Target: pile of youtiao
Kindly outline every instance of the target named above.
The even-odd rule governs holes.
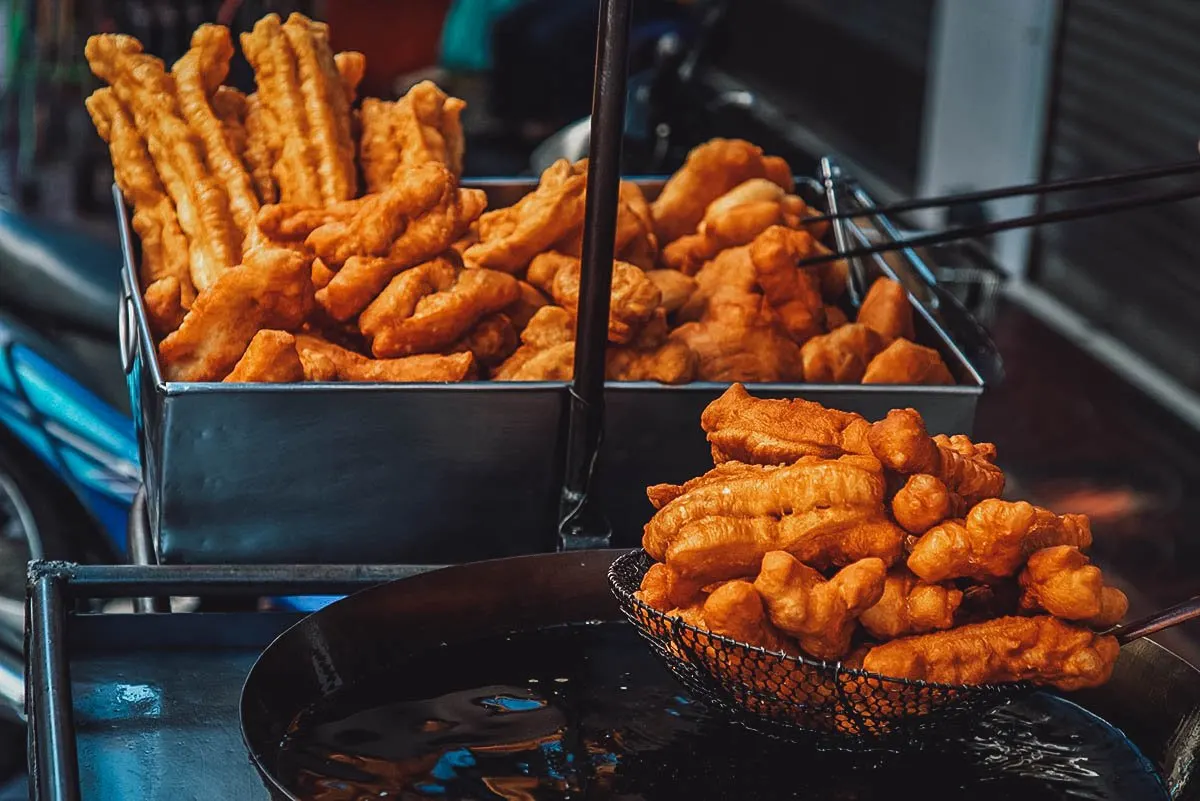
[[[366,63],[361,53],[331,51],[327,26],[294,13],[285,21],[271,13],[241,36],[241,49],[254,71],[256,91],[247,95],[225,84],[235,45],[227,27],[206,24],[195,30],[189,51],[169,69],[130,36],[104,34],[89,38],[85,54],[94,73],[108,85],[87,98],[88,111],[110,150],[117,185],[133,208],[132,222],[141,244],[140,285],[165,375],[170,381],[356,381],[563,380],[572,375],[587,164],[560,161],[545,171],[535,189],[513,206],[489,211],[483,190],[462,187],[464,103],[425,81],[394,102],[356,96]],[[853,323],[848,322],[844,262],[803,270],[796,262],[824,252],[828,225],[806,223],[815,213],[796,194],[788,164],[745,141],[716,139],[696,148],[652,203],[633,182],[622,182],[618,207],[607,372],[612,380],[954,383],[937,351],[915,344],[908,296],[894,282],[877,282]]]
[[[736,384],[705,410],[700,421],[711,445],[715,468],[683,484],[650,486],[648,496],[657,511],[644,530],[643,548],[655,560],[635,596],[648,606],[702,630],[775,652],[829,660],[884,676],[962,686],[1027,681],[1069,690],[1100,685],[1109,679],[1120,649],[1116,637],[1104,633],[1124,617],[1129,603],[1084,553],[1093,540],[1086,516],[1056,514],[1025,502],[1000,500],[1006,478],[995,462],[995,447],[963,436],[930,436],[920,415],[912,409],[895,410],[877,422],[801,400],[760,400]]]

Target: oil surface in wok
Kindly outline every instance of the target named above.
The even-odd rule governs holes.
[[[1075,705],[1044,693],[984,716],[959,740],[903,754],[848,755],[772,740],[724,723],[685,696],[628,625],[604,624],[562,627],[439,648],[299,716],[282,746],[278,775],[301,798],[326,801],[372,798],[415,799],[690,799],[888,799],[915,794],[928,801],[969,797],[974,801],[1077,798],[1149,801],[1169,797],[1153,766],[1120,732]]]

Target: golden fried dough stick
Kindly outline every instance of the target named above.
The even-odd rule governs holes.
[[[815,253],[819,245],[808,233],[772,225],[755,238],[750,246],[750,255],[759,285],[768,301],[779,316],[790,337],[800,345],[825,331],[824,307],[819,280],[815,273],[795,267],[797,261]]]
[[[1028,503],[987,499],[971,509],[964,522],[948,521],[930,529],[914,545],[908,559],[909,569],[928,582],[962,577],[985,580],[1012,576],[1033,552],[1056,545],[1090,546],[1092,539],[1087,516],[1069,514],[1060,516]]]
[[[518,286],[520,293],[519,299],[504,310],[518,334],[524,330],[538,310],[548,305],[550,300],[535,287],[524,281],[518,281]]]
[[[632,341],[641,327],[647,323],[661,302],[661,293],[638,267],[619,261],[613,261],[608,332],[608,341],[618,344],[624,344]],[[534,260],[552,258],[560,260],[560,266],[556,270],[550,290],[554,301],[575,316],[577,312],[581,289],[582,267],[579,259],[552,253],[538,255]]]
[[[212,110],[220,121],[226,142],[237,159],[244,160],[247,143],[247,136],[245,125],[247,110],[247,98],[242,92],[230,86],[219,86],[211,98]],[[254,198],[257,206],[257,197]]]
[[[363,53],[355,51],[344,51],[333,54],[334,63],[341,79],[348,103],[351,104],[356,100],[358,87],[365,75],[366,59]]]
[[[885,277],[880,277],[871,285],[857,315],[858,322],[874,330],[887,342],[900,338],[915,340],[913,311],[906,292],[900,284]]]
[[[832,461],[808,456],[787,467],[746,466],[740,471],[717,467],[717,480],[699,481],[660,508],[644,529],[643,546],[654,559],[667,561],[684,575],[705,582],[754,573],[766,552],[783,549],[812,565],[844,564],[874,555],[893,563],[899,555],[904,532],[883,519],[884,478],[878,462],[871,457],[844,456]]]
[[[505,273],[482,269],[457,271],[447,259],[440,258],[402,273],[394,278],[384,291],[359,317],[359,328],[368,340],[375,358],[386,358],[433,352],[450,345],[466,334],[483,318],[499,311],[517,300],[520,294],[516,279]]]
[[[933,349],[918,345],[906,339],[897,339],[875,356],[869,364],[862,378],[862,383],[869,384],[951,385],[955,382],[939,353]]]
[[[668,327],[665,310],[658,308],[633,341],[626,346],[610,346],[606,352],[606,379],[617,381],[655,381],[666,384],[678,384],[690,382],[695,377],[696,357],[685,344],[668,340]]]
[[[484,317],[462,338],[447,348],[448,353],[471,352],[479,365],[485,368],[496,367],[513,354],[518,346],[518,335],[509,317],[501,312]]]
[[[166,376],[170,381],[216,381],[227,375],[244,353],[256,333],[262,329],[294,330],[301,325],[313,307],[310,260],[290,250],[260,248],[249,252],[242,264],[224,271],[215,284],[199,296],[179,328],[162,341],[159,348]]]
[[[449,355],[425,354],[393,359],[371,359],[320,338],[304,334],[296,336],[298,350],[307,375],[314,381],[313,374],[327,373],[331,368],[333,375],[322,379],[361,382],[453,383],[474,378],[476,374],[476,362],[471,352],[454,353]]]
[[[783,551],[772,551],[763,556],[762,566],[753,584],[765,604],[770,621],[784,633],[796,638],[804,651],[819,659],[837,659],[848,653],[858,616],[879,601],[883,592],[887,568],[882,559],[872,558],[857,561],[843,568],[827,581],[820,573]]]
[[[203,291],[213,285],[222,272],[240,261],[238,231],[229,212],[228,198],[222,188],[205,167],[202,144],[181,116],[173,82],[160,60],[143,54],[140,43],[128,36],[104,34],[89,37],[84,53],[93,72],[111,86],[122,107],[129,112],[147,148],[163,186],[174,204],[181,228],[188,237],[190,276],[197,291]]]
[[[867,632],[880,640],[952,628],[955,622],[955,614],[963,600],[963,592],[953,587],[923,582],[902,565],[889,570],[879,601],[861,613],[859,621]]]
[[[671,332],[671,339],[687,345],[697,356],[697,379],[709,381],[779,382],[799,380],[803,374],[800,348],[784,334],[773,311],[760,295],[729,293],[713,297],[701,321],[685,323]]]
[[[766,465],[790,464],[805,456],[837,457],[847,453],[871,454],[866,439],[869,423],[859,415],[827,409],[817,403],[801,399],[785,400],[765,400],[752,397],[741,383],[736,383],[705,409],[701,416],[701,425],[711,445],[715,464],[732,461]]]
[[[409,169],[429,161],[441,162],[457,177],[461,175],[463,166],[464,138],[460,118],[466,102],[447,95],[430,81],[422,81],[411,88],[405,95],[395,102],[367,99],[363,101],[362,163],[369,191],[380,191],[392,181],[398,169]]]
[[[253,228],[259,204],[249,173],[243,163],[237,145],[227,136],[227,127],[214,109],[214,96],[227,75],[234,50],[229,30],[226,26],[206,24],[198,27],[192,35],[190,49],[173,65],[171,73],[175,83],[180,110],[191,129],[202,141],[207,165],[210,172],[222,185],[228,198],[229,208],[242,240],[246,240]]]
[[[1003,472],[991,462],[995,457],[995,447],[989,443],[974,444],[965,436],[930,438],[920,414],[912,409],[891,410],[884,419],[872,424],[868,437],[871,450],[884,466],[903,474],[926,473],[939,478],[951,492],[961,497],[968,507],[984,499],[997,497],[1003,493],[1005,478]]]
[[[365,204],[371,200],[373,196],[365,196],[354,200],[344,201],[323,207],[309,207],[291,203],[271,204],[261,206],[256,218],[256,224],[259,231],[269,241],[303,243],[312,232],[324,225],[335,222],[348,224]]]
[[[335,274],[323,261],[318,258],[314,258],[312,265],[312,281],[315,290],[319,290],[327,286]]]
[[[1128,610],[1128,599],[1121,590],[1105,584],[1101,571],[1076,546],[1060,545],[1036,551],[1030,557],[1019,578],[1022,594],[1019,604],[1023,612],[1043,611],[1063,619],[1077,621],[1096,628],[1109,628],[1120,622]]]
[[[871,361],[885,347],[881,338],[874,330],[858,323],[850,323],[827,334],[813,337],[804,343],[801,350],[803,360],[805,381],[812,383],[860,383]]]
[[[680,237],[693,232],[701,221],[709,204],[745,181],[755,178],[767,178],[790,192],[794,185],[790,171],[782,160],[764,156],[760,148],[741,140],[714,139],[690,151],[683,167],[668,180],[659,196],[651,206],[659,243],[664,246]]]
[[[899,525],[912,534],[919,535],[946,519],[961,517],[966,511],[966,505],[962,498],[955,493],[950,492],[942,480],[932,475],[919,473],[911,475],[892,499],[891,506],[894,518]]]
[[[703,319],[708,310],[723,299],[735,303],[741,303],[748,296],[760,297],[755,269],[747,246],[723,250],[712,260],[704,265],[695,275],[696,287],[687,301],[677,314],[681,321],[697,321]]]
[[[1119,653],[1119,645],[1115,637],[1097,634],[1048,616],[1035,617],[1005,617],[935,633],[894,640],[871,649],[864,661],[864,670],[888,676],[939,683],[972,685],[1024,681],[1070,690],[1099,686],[1109,679]]]
[[[674,313],[685,305],[697,287],[696,280],[676,270],[667,269],[645,270],[646,277],[658,288],[662,298],[661,307],[668,313]]]
[[[86,107],[100,136],[109,146],[114,169],[115,180],[127,201],[135,208],[132,223],[141,243],[141,260],[139,277],[150,321],[157,334],[164,335],[178,328],[196,293],[191,281],[188,259],[188,242],[181,228],[172,203],[159,179],[145,144],[129,115],[120,104],[111,88],[101,88],[86,100]]]
[[[657,250],[657,240],[653,233],[652,221],[644,216],[645,201],[640,189],[630,182],[621,182],[614,240],[614,255],[630,250],[653,265],[653,255]],[[580,210],[580,216],[575,221],[572,231],[552,247],[555,251],[581,259],[583,250],[584,219]]]
[[[653,506],[657,510],[679,497],[695,489],[720,483],[729,479],[760,476],[761,472],[755,466],[733,461],[719,464],[702,475],[688,480],[683,485],[663,484],[653,485],[647,488],[647,496]]]
[[[245,129],[246,133],[246,144],[243,156],[251,176],[256,193],[261,205],[276,203],[279,198],[279,191],[273,175],[273,168],[278,158],[275,136],[269,129],[270,124],[257,92],[246,97]]]
[[[660,611],[666,612],[675,608],[687,607],[702,601],[700,585],[685,580],[665,563],[654,563],[649,568],[641,583],[639,591],[634,595],[646,604]]]
[[[705,628],[713,633],[739,642],[777,652],[791,652],[784,639],[768,618],[761,597],[751,582],[740,580],[727,582],[714,590],[704,601],[701,613]]]
[[[222,381],[226,383],[292,383],[304,381],[305,373],[296,349],[296,338],[288,332],[273,330],[261,330],[254,336],[246,350],[231,372]]]
[[[513,273],[523,270],[536,255],[547,250],[570,233],[582,218],[587,175],[586,167],[561,160],[545,170],[537,188],[512,208],[498,210],[485,215],[480,220],[480,242],[467,248],[463,255],[465,260],[478,266]]]
[[[845,313],[837,306],[826,305],[825,309],[826,329],[831,332],[848,324],[849,320]]]

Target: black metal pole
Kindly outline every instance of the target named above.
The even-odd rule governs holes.
[[[587,513],[588,490],[603,434],[605,362],[625,112],[631,0],[600,0],[582,256],[582,271],[573,378],[569,393],[566,459],[560,511],[559,546],[566,549],[606,547],[612,533],[602,515]]]
[[[30,587],[30,660],[26,692],[31,721],[37,720],[37,727],[30,759],[36,771],[31,774],[31,782],[36,782],[36,797],[43,801],[80,801],[79,772],[71,703],[72,698],[66,653],[65,628],[66,609],[63,589],[64,579],[50,574],[41,574],[33,577]]]
[[[127,540],[130,563],[136,565],[153,565],[158,563],[153,545],[146,506],[145,487],[138,490],[131,508],[127,528]],[[139,597],[133,599],[135,611],[139,613],[161,613],[170,611],[169,598],[155,597]]]

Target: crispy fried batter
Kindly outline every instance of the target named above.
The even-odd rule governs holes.
[[[812,383],[860,383],[871,361],[884,347],[881,337],[873,330],[859,323],[850,323],[829,333],[811,338],[802,346],[803,369],[805,381]]]
[[[251,180],[235,144],[227,135],[227,129],[214,109],[214,95],[228,74],[230,61],[234,52],[229,29],[219,25],[204,24],[197,28],[191,37],[191,47],[172,68],[180,110],[191,129],[201,140],[209,172],[221,183],[227,196],[230,212],[239,231],[239,239],[246,239],[252,230],[259,205]]]
[[[661,302],[661,292],[638,267],[619,261],[613,262],[608,331],[608,341],[618,344],[630,343],[635,337],[641,326],[645,325]],[[546,253],[537,257],[534,261],[552,259],[559,261],[550,290],[551,295],[556,303],[576,316],[581,290],[582,265],[578,259],[554,253]]]
[[[715,589],[703,603],[702,617],[706,628],[713,633],[739,642],[777,652],[790,651],[780,633],[767,617],[762,598],[749,581],[730,581]]]
[[[826,305],[825,309],[826,329],[831,332],[848,324],[849,320],[845,313],[837,306]]]
[[[385,291],[359,316],[359,328],[370,343],[372,353],[378,358],[385,358],[433,352],[450,345],[465,335],[483,318],[498,312],[519,298],[520,292],[516,279],[505,273],[484,269],[458,270],[448,258],[439,258],[395,276]]]
[[[518,286],[520,293],[519,299],[504,310],[518,334],[524,330],[538,310],[550,304],[549,299],[533,285],[524,281],[518,281]]]
[[[304,242],[313,231],[327,224],[336,222],[348,224],[372,197],[364,197],[332,204],[324,207],[310,207],[289,203],[263,205],[258,211],[256,222],[260,234],[270,241],[283,243]]]
[[[703,582],[753,574],[765,553],[784,549],[811,565],[846,564],[872,555],[893,563],[899,556],[904,532],[882,518],[883,476],[878,462],[870,457],[845,456],[833,461],[808,456],[791,465],[779,467],[747,466],[736,472],[724,466],[717,468],[714,480],[698,482],[663,506],[645,527],[643,546],[654,559],[667,561],[684,575]]]
[[[905,290],[900,284],[885,277],[881,277],[875,281],[869,289],[858,312],[856,321],[874,330],[887,342],[900,338],[914,340],[915,336],[912,307]]]
[[[245,119],[246,141],[244,156],[260,204],[264,205],[278,202],[279,192],[273,173],[273,168],[278,158],[276,147],[275,134],[269,130],[269,123],[258,94],[254,93],[246,97],[246,112]]]
[[[792,176],[781,160],[764,157],[760,148],[741,140],[714,139],[691,150],[683,167],[668,180],[659,196],[652,205],[656,232],[660,245],[665,245],[695,230],[710,203],[744,182],[754,178],[766,178],[777,183],[789,192],[793,189]]]
[[[751,294],[719,296],[699,322],[686,323],[671,332],[671,339],[687,345],[697,356],[697,379],[724,382],[736,381],[761,382],[796,381],[804,375],[799,347],[783,333],[774,314],[761,296]]]
[[[358,87],[365,75],[366,65],[366,59],[363,53],[355,51],[344,51],[333,54],[334,63],[341,80],[349,105],[355,101]]]
[[[897,339],[875,356],[870,362],[862,378],[862,383],[869,384],[951,385],[955,382],[939,353],[933,349],[918,345],[906,339]]]
[[[884,419],[872,425],[868,437],[872,451],[886,467],[903,474],[926,473],[939,478],[951,492],[961,497],[968,507],[984,499],[1001,496],[1004,488],[1004,473],[991,462],[995,457],[995,447],[989,443],[974,444],[965,436],[930,438],[920,415],[914,409],[891,410]]]
[[[242,382],[289,383],[303,381],[305,373],[296,349],[296,338],[288,332],[273,330],[262,330],[255,334],[248,347],[231,372],[222,380],[226,383]]]
[[[919,473],[910,476],[892,500],[891,507],[895,521],[912,534],[919,535],[946,519],[962,517],[966,511],[966,505],[962,498],[955,493],[950,492],[942,480],[932,475]]]
[[[723,251],[705,265],[695,274],[696,288],[678,314],[680,321],[701,321],[710,309],[723,302],[741,303],[746,301],[748,296],[759,298],[757,278],[748,245]]]
[[[1031,555],[1018,580],[1023,591],[1019,604],[1023,612],[1044,611],[1057,617],[1080,622],[1096,628],[1108,628],[1120,622],[1128,610],[1128,599],[1119,589],[1106,585],[1101,571],[1076,546],[1060,545],[1036,551]]]
[[[904,566],[896,566],[889,572],[877,603],[863,611],[859,619],[863,627],[874,637],[885,640],[908,635],[947,629],[954,625],[956,612],[963,601],[963,592],[953,587],[923,582]]]
[[[668,313],[674,313],[685,305],[697,287],[697,282],[692,278],[676,270],[667,269],[645,270],[645,275],[658,289],[662,298],[660,305]]]
[[[928,582],[961,577],[989,579],[1012,576],[1034,551],[1056,545],[1090,546],[1092,539],[1087,516],[1069,514],[1061,516],[1028,503],[988,499],[979,503],[968,513],[965,522],[949,521],[930,529],[915,544],[908,559],[909,569]]]
[[[1114,637],[1097,634],[1050,617],[1005,617],[936,633],[895,640],[873,648],[863,661],[866,670],[888,676],[948,684],[985,684],[1026,680],[1067,690],[1099,686],[1109,679],[1119,653],[1119,645]]]
[[[518,335],[509,317],[504,314],[498,313],[481,318],[465,336],[446,350],[451,353],[467,351],[471,352],[480,365],[487,368],[495,367],[512,355],[518,346]]]
[[[570,314],[560,307],[547,305],[537,310],[521,334],[522,346],[493,373],[493,379],[515,381],[566,380],[571,378],[573,369],[575,324]]]
[[[783,632],[797,638],[802,649],[814,657],[822,659],[837,659],[849,652],[857,617],[879,601],[883,592],[887,568],[882,560],[873,557],[857,561],[841,569],[828,581],[818,572],[784,551],[772,551],[763,556],[761,569],[753,585],[765,603],[770,621]]]
[[[818,277],[814,273],[795,266],[798,261],[816,253],[819,244],[807,232],[793,230],[780,226],[772,226],[761,233],[750,245],[750,255],[758,282],[768,301],[779,316],[790,337],[800,345],[825,331],[824,306]]]
[[[801,399],[785,400],[765,400],[752,397],[741,384],[735,383],[719,398],[711,403],[702,413],[701,424],[712,447],[714,463],[733,461],[766,465],[790,464],[805,456],[837,457],[847,453],[870,454],[866,438],[869,425],[860,415],[827,409],[817,403]]]
[[[178,330],[166,337],[158,347],[166,376],[171,381],[216,381],[227,375],[245,351],[256,333],[262,329],[296,330],[314,305],[310,261],[292,251],[261,248],[248,253],[243,264],[223,272],[215,285],[199,296]]]
[[[535,255],[547,250],[570,233],[582,218],[587,175],[585,163],[573,165],[561,159],[544,172],[537,188],[514,206],[485,214],[480,220],[480,242],[468,248],[463,254],[465,260],[478,266],[517,274],[526,267]]]
[[[114,169],[115,180],[127,201],[134,206],[133,226],[141,242],[141,260],[139,275],[149,316],[157,334],[164,335],[176,329],[182,321],[184,312],[191,306],[196,294],[191,281],[188,257],[188,244],[171,201],[158,177],[143,140],[129,115],[121,105],[112,89],[102,87],[87,99],[86,106],[100,136],[109,146]]]
[[[450,97],[430,81],[422,81],[411,88],[405,96],[393,102],[370,98],[363,100],[361,148],[363,169],[369,192],[380,191],[393,181],[398,169],[409,169],[432,160],[444,164],[456,177],[461,175],[464,150],[464,139],[460,118],[465,105],[464,101]]]
[[[663,563],[655,563],[649,568],[642,580],[639,591],[634,595],[653,608],[666,612],[673,609],[689,607],[702,602],[702,598],[700,585],[685,580],[667,565]]]
[[[327,374],[331,367],[336,380],[362,382],[451,383],[470,379],[476,375],[475,359],[470,352],[455,353],[447,355],[425,354],[393,359],[371,359],[317,337],[301,334],[296,337],[299,354],[309,380],[317,380],[314,375]]]
[[[695,377],[696,357],[685,344],[668,340],[668,328],[665,313],[660,307],[640,331],[634,341],[625,346],[610,346],[606,353],[606,379],[617,381],[655,381],[666,384],[677,384],[689,382]]]
[[[191,282],[200,292],[212,286],[221,273],[240,261],[238,231],[230,215],[228,199],[220,183],[214,179],[205,166],[202,146],[181,115],[175,92],[175,83],[166,72],[161,60],[143,54],[140,42],[126,35],[102,34],[88,38],[85,54],[93,72],[111,86],[121,106],[129,112],[146,146],[162,184],[174,204],[181,228],[188,238]]]

